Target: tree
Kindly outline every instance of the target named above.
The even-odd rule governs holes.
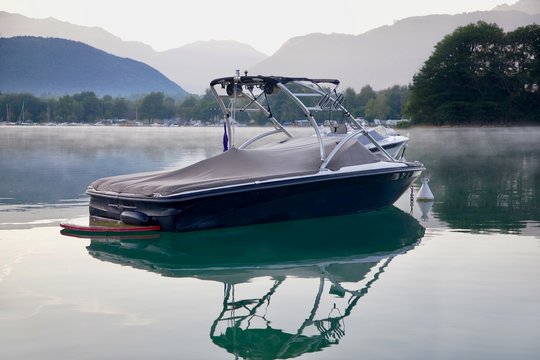
[[[531,70],[537,68],[539,60],[538,45],[540,34],[539,25],[531,25],[507,34],[497,25],[478,22],[457,29],[437,44],[433,53],[414,77],[410,97],[405,110],[414,122],[440,124],[488,123],[517,120],[531,117],[531,110],[539,108],[538,95],[538,74]]]
[[[19,94],[0,94],[0,120],[4,119],[6,122],[9,118],[9,122],[23,121],[21,120],[39,122],[45,120],[46,116],[47,102],[34,96],[34,95],[27,93],[21,93]]]
[[[98,119],[102,118],[103,112],[102,105],[100,101],[97,97],[95,93],[91,91],[86,91],[73,95],[74,105],[74,110],[76,117],[79,121],[88,122],[94,121]]]
[[[365,116],[365,109],[367,105],[368,102],[376,97],[376,92],[372,89],[370,85],[365,85],[360,91],[357,97],[358,105],[358,114],[354,115],[361,116]]]
[[[507,35],[505,74],[507,77],[508,88],[513,90],[509,95],[509,100],[514,111],[518,110],[517,116],[540,123],[540,25],[529,25],[517,29]]]
[[[73,98],[69,95],[65,95],[60,97],[56,104],[55,113],[56,118],[61,121],[76,121],[76,115],[74,109],[74,102]]]
[[[174,118],[176,113],[176,106],[175,101],[173,98],[169,97],[165,97],[163,101],[163,118],[168,119]]]
[[[165,95],[161,92],[153,92],[144,97],[142,101],[140,109],[140,113],[143,118],[151,120],[156,119],[163,119],[165,116],[164,101]]]
[[[109,119],[110,119],[114,118],[113,113],[114,99],[109,95],[104,95],[101,100],[102,112],[102,118]]]
[[[371,94],[367,103],[364,107],[364,117],[369,120],[378,119],[384,120],[393,119],[401,119],[403,116],[403,108],[409,96],[409,89],[405,86],[394,85],[393,87],[377,92],[368,92]]]
[[[196,107],[195,108],[199,119],[209,120],[215,117],[218,106],[214,97],[210,89],[207,89],[204,96],[200,97]]]
[[[369,100],[365,108],[365,117],[370,120],[377,119],[388,119],[391,110],[388,104],[388,97],[386,93],[382,92],[375,97]]]
[[[390,111],[388,119],[401,119],[404,117],[403,113],[405,105],[408,100],[410,93],[408,86],[404,86],[394,85],[395,86],[383,91],[387,93],[387,102],[390,108]]]
[[[182,102],[179,107],[179,114],[182,119],[187,120],[197,119],[198,117],[196,113],[196,111],[198,103],[198,97],[191,95]]]
[[[343,95],[344,95],[344,105],[349,111],[353,116],[360,116],[361,109],[359,104],[358,97],[358,96],[354,89],[349,87],[345,91]]]
[[[125,98],[120,97],[114,99],[111,111],[111,117],[115,119],[123,119],[127,118],[128,114],[129,107],[127,102]]]

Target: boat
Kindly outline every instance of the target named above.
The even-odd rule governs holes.
[[[273,76],[241,76],[238,71],[235,76],[218,78],[210,81],[210,88],[223,114],[223,152],[181,169],[114,176],[97,180],[90,184],[85,192],[90,196],[89,211],[91,216],[116,220],[137,226],[158,226],[165,231],[186,231],[337,215],[377,210],[393,204],[425,169],[421,163],[396,159],[388,153],[374,137],[343,105],[344,96],[336,91],[340,80]],[[293,131],[284,125],[287,121],[278,119],[279,109],[274,109],[273,105],[277,96],[288,100],[308,121],[314,133],[307,136],[293,135]],[[262,116],[272,124],[272,128],[237,145],[234,124],[239,116]],[[354,130],[336,136],[324,135],[318,124],[338,119]],[[378,151],[374,154],[359,141],[360,136],[366,137]]]
[[[370,134],[387,153],[394,158],[400,160],[404,158],[405,151],[408,144],[409,138],[400,134],[393,129],[380,125],[372,128],[365,127],[366,131]],[[349,130],[349,129],[346,125],[334,123],[329,126],[330,130],[323,133],[327,136],[343,136],[350,133],[356,129]],[[378,154],[379,150],[365,134],[358,135],[359,142],[372,152]]]
[[[388,153],[388,154],[397,159],[403,159],[409,139],[407,136],[402,135],[390,128],[382,126],[378,126],[368,130],[370,134]],[[358,140],[372,152],[377,152],[379,151],[365,135],[360,135]]]

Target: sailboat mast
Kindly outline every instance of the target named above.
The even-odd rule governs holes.
[[[18,119],[19,123],[19,125],[23,123],[24,123],[24,102],[23,100],[22,105],[21,112]]]

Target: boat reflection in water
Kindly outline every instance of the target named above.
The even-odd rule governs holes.
[[[223,308],[209,328],[212,342],[240,358],[290,358],[321,350],[340,341],[345,334],[344,322],[395,257],[413,248],[424,235],[424,229],[414,218],[393,206],[379,212],[205,231],[186,233],[156,233],[139,237],[105,236],[92,237],[87,251],[97,259],[158,273],[170,277],[189,277],[222,282],[224,286]],[[305,313],[291,330],[291,319],[282,327],[271,319],[270,298],[279,297],[280,287],[293,278],[318,279],[318,286],[314,286],[313,299],[305,304]],[[259,285],[244,298],[236,287],[252,285],[248,281],[261,277],[269,278],[268,288],[256,297],[254,291],[262,292]],[[286,304],[295,300],[286,298]]]

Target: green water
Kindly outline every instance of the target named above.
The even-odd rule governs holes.
[[[486,129],[411,129],[406,157],[424,162],[436,202],[426,204],[412,203],[408,192],[394,206],[380,212],[179,234],[158,233],[140,237],[73,237],[60,234],[60,221],[87,215],[85,188],[93,179],[110,175],[183,166],[221,151],[220,128],[108,128],[8,127],[0,127],[0,359],[264,359],[285,358],[330,359],[536,359],[540,350],[540,187],[540,128]]]

